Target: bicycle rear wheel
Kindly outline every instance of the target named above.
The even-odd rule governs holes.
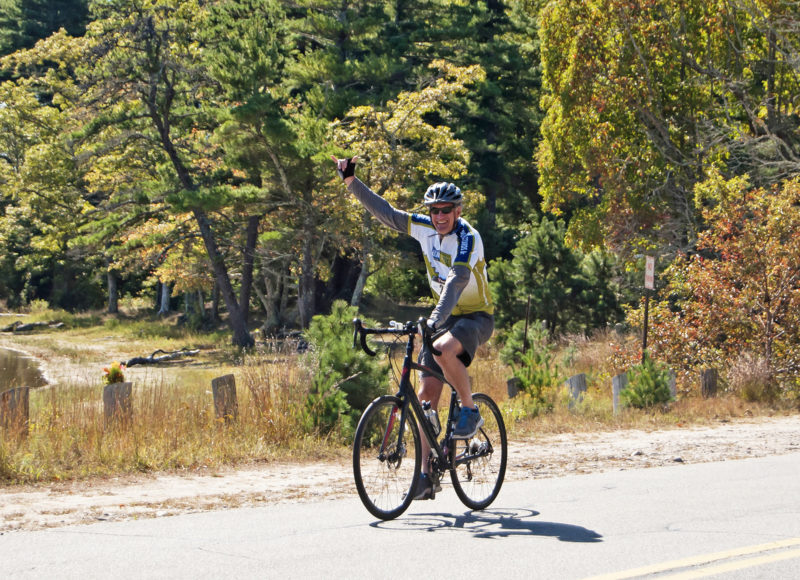
[[[393,396],[383,396],[372,402],[363,413],[356,430],[353,452],[354,479],[361,500],[369,512],[380,519],[387,520],[398,517],[407,509],[413,499],[413,487],[420,473],[421,457],[419,434],[413,414],[409,411],[401,431],[401,400]]]
[[[489,506],[497,496],[503,483],[507,460],[507,437],[503,419],[498,407],[487,394],[473,394],[473,401],[480,410],[484,423],[475,436],[468,440],[453,440],[453,467],[451,477],[454,488],[461,501],[470,509],[481,510]]]

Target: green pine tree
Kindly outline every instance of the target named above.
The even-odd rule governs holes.
[[[88,0],[0,0],[0,55],[10,54],[20,49],[30,48],[39,40],[46,38],[63,27],[71,36],[82,36],[89,19]]]
[[[307,405],[307,410],[314,425],[326,431],[332,429],[338,422],[353,427],[360,414],[374,398],[387,392],[387,373],[380,357],[371,357],[360,349],[354,349],[352,343],[352,321],[358,314],[357,308],[348,306],[345,301],[336,301],[333,305],[331,314],[314,316],[305,335],[311,346],[310,358],[314,366],[314,375]]]
[[[672,400],[669,388],[669,368],[663,363],[657,363],[645,350],[642,363],[631,368],[628,372],[628,384],[620,393],[620,400],[623,405],[642,409],[664,404]]]

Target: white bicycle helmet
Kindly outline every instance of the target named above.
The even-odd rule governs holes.
[[[428,188],[424,196],[424,205],[429,206],[438,203],[450,203],[456,205],[462,203],[462,194],[460,189],[455,184],[446,182],[440,182],[432,185]]]

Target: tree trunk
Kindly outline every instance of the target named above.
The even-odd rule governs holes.
[[[160,307],[158,313],[161,316],[165,316],[169,314],[170,310],[170,295],[169,284],[166,282],[161,282],[161,294]]]
[[[192,212],[196,221],[217,281],[229,314],[229,323],[233,332],[232,343],[237,346],[249,347],[255,342],[247,329],[247,322],[242,313],[230,282],[226,265],[217,245],[209,220],[205,211],[196,207]],[[171,162],[181,185],[187,190],[191,191],[195,189],[195,184],[188,169],[180,157],[170,135],[170,110],[161,110],[153,97],[146,101],[152,121],[159,134],[161,145]],[[172,92],[175,88],[167,83],[168,92]],[[163,81],[169,76],[160,76]],[[152,89],[151,96],[157,92]]]
[[[361,259],[362,265],[350,303],[351,306],[358,307],[362,298],[365,285],[369,275],[370,257],[365,251]]]
[[[255,250],[258,236],[258,228],[260,221],[260,216],[250,216],[247,221],[246,242],[243,254],[243,259],[241,283],[239,303],[245,321],[249,320],[249,309],[253,275]]]
[[[215,274],[216,280],[228,311],[229,323],[233,332],[232,343],[237,346],[244,347],[253,346],[254,341],[247,328],[247,323],[234,293],[223,258],[218,248],[207,216],[203,210],[194,208],[193,213],[197,223]]]
[[[198,312],[200,316],[201,320],[205,320],[206,316],[205,307],[205,298],[202,289],[198,289],[197,292],[197,300]]]
[[[278,287],[278,292],[280,296],[279,307],[279,313],[283,314],[283,313],[287,312],[290,294],[290,284],[291,280],[290,275],[290,269],[287,263],[284,269],[284,275],[278,279],[279,286]]]
[[[307,328],[313,315],[314,307],[314,294],[313,241],[313,219],[309,210],[306,210],[303,220],[303,235],[301,265],[301,273],[298,296],[298,308],[299,320],[301,328]]]
[[[109,314],[118,314],[118,279],[115,271],[110,266],[107,270],[108,298],[108,305],[107,310]]]
[[[253,287],[265,311],[265,319],[263,326],[265,335],[273,334],[279,326],[280,322],[278,309],[274,294],[267,285],[267,292],[262,292],[258,285],[254,285]]]

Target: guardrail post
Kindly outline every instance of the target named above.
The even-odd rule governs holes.
[[[677,377],[675,371],[671,369],[669,369],[668,387],[672,398],[674,401],[677,397],[677,389],[676,385]]]
[[[106,385],[103,390],[104,418],[104,427],[107,428],[112,425],[128,426],[132,419],[132,382],[123,382]]]
[[[612,391],[613,413],[616,414],[620,411],[620,392],[625,389],[628,383],[628,377],[626,372],[612,377]]]
[[[29,421],[29,387],[17,387],[0,393],[0,427],[5,431],[11,433],[17,433],[24,437],[28,435]]]
[[[586,377],[584,373],[581,373],[570,377],[566,383],[570,394],[570,401],[569,408],[572,409],[575,403],[580,402],[587,390]]]
[[[507,389],[508,397],[512,398],[518,395],[521,381],[518,377],[513,377],[507,380]]]
[[[711,368],[709,369],[703,369],[701,376],[701,393],[704,398],[714,397],[717,391],[718,371],[715,369]]]
[[[238,405],[236,393],[235,378],[233,374],[230,374],[212,379],[212,390],[214,402],[215,413],[216,419],[223,419],[226,423],[230,421],[235,420],[238,416]]]

